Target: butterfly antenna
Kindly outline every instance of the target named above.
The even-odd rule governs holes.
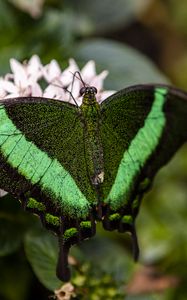
[[[80,72],[79,71],[75,71],[74,73],[71,72],[73,76],[73,79],[72,84],[74,81],[76,77],[78,80],[80,80],[84,87],[86,87],[86,86],[85,82],[84,82]]]
[[[64,91],[69,93],[71,98],[72,98],[78,108],[78,103],[76,101],[72,93],[72,91],[70,91],[66,88],[57,84],[52,84],[57,87],[61,87]],[[69,100],[68,102],[70,102],[70,97]]]
[[[81,72],[77,71],[73,73],[70,71],[70,72],[73,76],[72,82],[71,85],[71,90],[70,91],[66,89],[66,91],[68,91],[70,96],[69,99],[69,103],[70,101],[70,97],[72,97],[72,98],[76,104],[78,106],[74,97],[73,98],[72,90],[73,92],[73,87],[75,79],[76,78],[78,78],[80,81],[80,78],[83,79],[80,77],[81,78],[77,77],[76,75],[78,72],[79,76],[81,76],[80,73]],[[84,84],[82,80],[81,81],[83,84]]]
[[[69,91],[68,89],[65,89],[65,91],[69,93],[70,96],[69,98],[69,102],[70,102],[70,99],[72,98],[78,108],[78,104],[77,101],[75,99],[72,93],[72,91]],[[71,97],[71,98],[70,97]]]
[[[68,91],[70,95],[76,104],[78,107],[78,105],[75,99],[72,94],[73,86],[75,81],[75,77],[76,78],[81,81],[82,84],[85,88],[86,86],[85,82],[84,82],[80,72],[79,71],[75,71],[74,73],[70,71],[70,72],[73,76],[71,87],[71,89],[69,92],[66,88],[67,93]],[[70,97],[69,100],[70,102]]]

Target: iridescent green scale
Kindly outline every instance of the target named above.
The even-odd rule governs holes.
[[[138,256],[138,246],[134,222],[138,212],[141,198],[149,186],[159,168],[166,164],[180,146],[187,140],[187,94],[179,90],[163,85],[138,85],[119,91],[98,105],[95,95],[97,90],[93,87],[85,87],[81,90],[83,101],[80,107],[61,101],[51,99],[28,97],[2,100],[0,106],[0,187],[12,194],[21,201],[26,209],[39,215],[44,226],[58,235],[60,243],[59,258],[57,268],[57,274],[60,279],[67,281],[71,278],[67,260],[69,249],[72,245],[94,235],[96,228],[96,221],[101,221],[106,230],[129,231],[132,235],[135,260]]]

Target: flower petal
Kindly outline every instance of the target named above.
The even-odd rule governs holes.
[[[18,92],[18,88],[17,87],[14,83],[10,81],[4,80],[4,83],[2,80],[2,85],[5,91],[9,93],[16,93]]]
[[[16,60],[14,59],[10,59],[10,63],[11,69],[14,75],[14,81],[16,86],[20,86],[24,87],[28,85],[26,70],[26,67],[22,64]]]
[[[104,80],[107,76],[108,74],[108,70],[107,72],[106,70],[102,72],[98,75],[97,75],[93,78],[92,79],[90,82],[91,87],[92,86],[95,86],[99,92],[103,87],[103,84]]]
[[[33,81],[37,82],[36,81],[41,78],[42,74],[42,67],[43,69],[39,56],[37,55],[33,55],[30,59],[27,66],[27,74],[29,78],[32,78],[32,82]]]
[[[114,94],[116,91],[112,90],[107,90],[109,91],[104,91],[100,93],[99,99],[99,103],[100,103],[110,96]]]
[[[43,97],[54,99],[56,99],[66,101],[66,95],[64,91],[61,87],[56,86],[52,84],[50,84],[50,86],[49,84],[45,90],[44,89]]]
[[[88,61],[86,65],[82,68],[81,73],[82,77],[85,82],[85,84],[89,84],[90,85],[91,80],[96,76],[96,72],[95,63],[93,60],[89,60],[91,61]]]
[[[45,79],[48,83],[51,83],[54,79],[59,77],[61,74],[61,70],[59,65],[57,61],[56,60],[52,60],[51,62],[44,67],[43,66],[42,72]]]
[[[39,84],[37,82],[35,83],[31,86],[31,95],[35,97],[42,97],[43,96],[43,92]]]
[[[74,77],[75,76],[73,76],[76,71],[79,71],[79,68],[76,63],[74,59],[70,59],[69,62],[69,67],[66,68],[62,73],[60,77],[60,81],[61,81],[64,87],[67,87],[71,82],[72,84],[72,81]]]

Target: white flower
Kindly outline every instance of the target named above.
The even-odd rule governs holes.
[[[59,289],[54,291],[55,293],[56,298],[59,300],[69,300],[76,296],[74,291],[75,291],[74,287],[71,283],[67,283],[65,284]]]
[[[45,80],[49,83],[50,83],[61,75],[61,70],[59,65],[56,60],[52,60],[51,62],[42,68],[42,73]]]
[[[0,91],[0,95],[1,99],[4,98],[10,98],[32,96],[37,96],[39,97],[43,95],[42,89],[37,81],[42,77],[42,72],[41,72],[43,67],[38,56],[36,55],[35,55],[26,63],[21,64],[21,63],[14,59],[10,59],[10,66],[13,74],[9,74],[5,75],[4,79],[1,78],[1,85],[4,90],[5,96],[1,97],[1,89]]]
[[[79,92],[82,86],[86,85],[90,86],[94,86],[97,88],[98,92],[96,96],[98,102],[102,102],[106,97],[114,93],[114,91],[103,91],[103,84],[104,80],[108,74],[108,71],[104,71],[97,75],[94,61],[90,61],[80,70],[74,59],[69,59],[69,65],[66,69],[62,71],[57,61],[53,60],[48,64],[44,66],[41,63],[40,59],[36,54],[27,62],[21,63],[14,59],[9,60],[12,73],[4,76],[4,78],[0,78],[0,99],[6,98],[25,97],[30,96],[43,97],[61,100],[71,102],[71,103],[81,105],[82,101],[82,97],[80,97]],[[43,91],[39,83],[41,79],[47,84]]]

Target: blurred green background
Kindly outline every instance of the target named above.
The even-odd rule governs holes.
[[[109,70],[109,75],[105,82],[105,89],[118,90],[133,84],[154,82],[161,83],[169,83],[187,90],[187,2],[174,0],[93,0],[65,0],[61,1],[53,0],[12,0],[6,1],[0,0],[0,76],[10,72],[9,59],[13,57],[21,61],[28,59],[34,54],[39,54],[43,64],[49,63],[51,59],[56,59],[63,69],[67,66],[69,57],[73,57],[81,68],[90,58],[95,60],[98,72],[104,69]],[[79,246],[73,247],[71,252],[73,264],[73,275],[72,282],[76,288],[76,299],[93,300],[107,299],[148,300],[156,299],[161,300],[187,300],[187,145],[184,145],[169,164],[160,171],[154,182],[153,188],[144,198],[137,222],[137,228],[141,252],[139,263],[135,264],[132,259],[130,237],[116,233],[106,233],[99,225],[97,236]],[[42,228],[38,218],[22,211],[20,204],[8,195],[0,199],[0,300],[17,300],[48,299],[61,284],[55,276],[55,265],[57,257],[57,242],[54,236]]]

